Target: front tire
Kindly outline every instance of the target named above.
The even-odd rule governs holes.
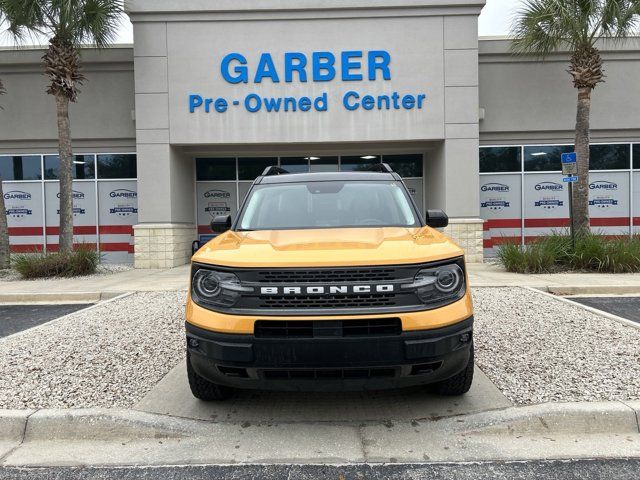
[[[187,351],[186,361],[187,365],[187,373],[189,385],[193,396],[204,401],[219,401],[224,400],[232,396],[233,392],[232,388],[210,382],[196,373],[191,363],[191,356],[189,351]]]
[[[433,384],[434,392],[440,395],[449,396],[458,396],[467,393],[470,389],[472,384],[474,371],[474,347],[472,343],[470,349],[470,353],[468,362],[464,369],[459,373],[445,380]]]

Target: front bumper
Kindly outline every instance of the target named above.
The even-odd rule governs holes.
[[[405,331],[398,335],[330,338],[260,338],[250,335],[217,333],[186,323],[187,345],[192,365],[196,373],[212,382],[237,388],[250,388],[270,390],[352,390],[394,388],[437,382],[448,378],[463,370],[468,363],[472,341],[473,315],[465,320],[445,327],[420,331]]]

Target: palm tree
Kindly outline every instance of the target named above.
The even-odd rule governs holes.
[[[573,191],[573,201],[574,211],[573,224],[576,232],[585,232],[589,230],[588,189],[591,93],[598,84],[605,81],[602,58],[596,46],[598,38],[622,39],[635,31],[640,11],[640,0],[524,0],[522,8],[518,13],[511,30],[513,38],[512,51],[517,54],[535,54],[543,59],[553,52],[567,50],[571,53],[568,73],[572,76],[574,86],[578,91],[575,133],[575,150],[577,154],[578,180]]]
[[[43,57],[45,72],[50,81],[46,92],[54,97],[56,102],[60,167],[59,179],[60,185],[60,220],[59,249],[63,252],[70,252],[73,248],[73,212],[72,179],[73,156],[69,115],[69,102],[76,102],[79,91],[78,86],[82,84],[84,77],[80,71],[81,63],[79,49],[82,44],[92,43],[99,48],[107,47],[115,37],[122,9],[122,0],[0,0],[0,8],[9,26],[9,31],[17,41],[22,41],[28,35],[48,39],[48,48]]]
[[[10,250],[8,230],[8,222],[6,213],[2,183],[2,177],[0,177],[0,269],[7,269],[10,265]],[[6,93],[2,80],[0,78],[0,96]]]

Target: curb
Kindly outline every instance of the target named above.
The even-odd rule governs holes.
[[[196,420],[122,409],[95,408],[75,410],[0,411],[0,479],[4,468],[68,467],[107,466],[112,467],[178,465],[218,465],[231,464],[248,467],[260,464],[322,465],[383,465],[393,463],[520,461],[540,459],[640,458],[640,429],[638,423],[640,402],[613,402],[544,404],[449,417],[439,419],[340,423],[330,422],[267,422],[257,423]]]
[[[549,297],[561,302],[581,309],[589,312],[617,322],[633,328],[640,329],[640,323],[624,318],[596,308],[573,301],[569,298],[566,298],[553,293],[544,291],[533,287],[524,287],[524,288]]]
[[[8,293],[0,294],[0,303],[58,303],[62,302],[79,303],[96,303],[100,301],[112,299],[126,292],[72,292],[50,293],[24,293]]]
[[[78,409],[0,410],[0,441],[38,442],[56,440],[111,441],[156,439],[177,439],[211,434],[211,425],[236,427],[235,423],[202,420],[150,413],[127,409],[87,408]],[[547,403],[488,411],[461,416],[455,416],[431,420],[414,420],[410,422],[447,424],[445,431],[454,433],[500,435],[553,433],[558,434],[597,434],[604,433],[627,434],[640,434],[640,400],[628,401]],[[358,426],[386,424],[382,421],[369,422],[357,422]],[[270,422],[260,427],[272,428],[274,424]],[[279,425],[289,425],[286,421]]]
[[[626,285],[591,285],[586,286],[582,285],[570,286],[559,286],[555,285],[539,288],[542,290],[552,294],[565,296],[570,295],[607,295],[605,294],[615,295],[636,294],[640,295],[640,286]]]

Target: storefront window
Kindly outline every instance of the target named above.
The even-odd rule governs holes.
[[[227,180],[236,180],[236,162],[235,158],[196,158],[196,177],[198,181]]]
[[[253,180],[262,174],[267,167],[278,164],[278,160],[277,157],[247,157],[243,158],[238,158],[238,176],[239,180]]]
[[[521,172],[521,147],[481,147],[479,157],[479,167],[481,173],[514,172]]]
[[[633,168],[636,169],[640,169],[640,144],[634,144],[633,147]]]
[[[16,180],[40,180],[42,177],[41,173],[40,156],[30,155],[28,156],[0,156],[0,178],[5,181]]]
[[[136,154],[99,154],[97,157],[98,179],[120,179],[137,178]]]
[[[334,156],[322,157],[314,156],[309,157],[310,161],[310,172],[337,172],[339,168],[338,163],[338,157]]]
[[[384,155],[382,161],[389,164],[394,171],[398,173],[402,177],[406,178],[413,177],[422,177],[423,173],[423,154],[408,154],[406,155]]]
[[[373,165],[381,162],[381,156],[377,155],[364,154],[357,156],[341,156],[341,162],[340,167],[341,171],[366,171]]]
[[[562,153],[567,153],[571,152],[575,149],[572,145],[558,146],[552,146],[547,145],[543,146],[526,146],[524,149],[524,167],[525,171],[561,171],[561,157]]]
[[[95,179],[95,160],[94,155],[75,155],[74,158],[72,168],[72,179]],[[54,180],[59,179],[59,155],[45,155],[44,160],[44,169],[45,179],[50,180]]]
[[[616,144],[612,145],[590,145],[590,170],[602,170],[625,169],[629,169],[630,161],[630,146],[627,144]]]
[[[309,159],[312,157],[281,157],[280,160],[281,167],[291,173],[305,173],[309,172]],[[317,156],[312,158],[318,158]]]

